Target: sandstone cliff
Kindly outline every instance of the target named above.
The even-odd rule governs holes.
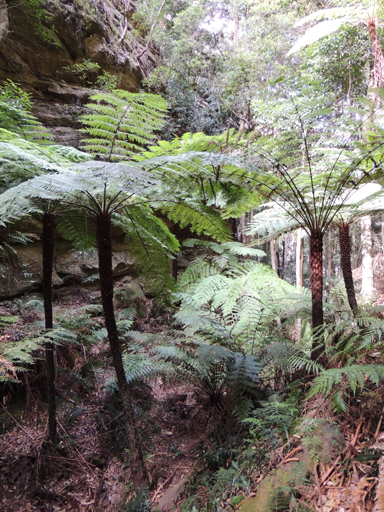
[[[0,0],[0,82],[9,79],[20,84],[24,90],[31,93],[35,103],[35,115],[50,128],[57,143],[78,146],[78,135],[74,130],[81,107],[88,98],[89,88],[101,76],[113,76],[116,87],[132,91],[138,90],[142,76],[157,62],[155,57],[131,22],[134,6],[134,0]]]

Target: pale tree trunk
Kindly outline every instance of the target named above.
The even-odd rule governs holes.
[[[382,253],[384,256],[384,214],[382,214],[381,235],[381,243]]]
[[[329,278],[334,276],[334,271],[333,258],[335,247],[335,229],[333,225],[331,225],[328,230],[327,251],[327,277]]]
[[[296,254],[296,285],[297,289],[301,289],[303,285],[303,270],[304,252],[303,248],[304,232],[303,228],[300,227],[297,231]],[[297,318],[295,324],[296,335],[298,342],[301,338],[301,331],[302,325],[301,318]]]
[[[246,229],[247,222],[246,215],[243,215],[241,218],[240,224],[241,228],[240,227],[241,231],[241,242],[244,244],[248,243],[247,242],[247,238],[245,233]]]
[[[278,253],[278,240],[271,240],[270,244],[271,256],[271,266],[277,275],[279,275],[279,271],[278,266],[279,268]]]
[[[360,222],[361,230],[361,241],[362,263],[362,282],[361,293],[364,299],[368,300],[373,298],[374,294],[373,271],[372,241],[371,224],[371,218],[367,216],[362,217]]]
[[[283,241],[282,246],[283,244],[282,253],[282,263],[281,267],[282,267],[281,271],[281,275],[282,279],[286,280],[287,275],[286,274],[286,270],[288,258],[288,256],[289,236],[285,235],[283,239]]]
[[[371,44],[374,57],[374,63],[372,84],[371,85],[375,88],[384,86],[384,58],[379,38],[377,32],[376,25],[374,20],[370,20],[368,23],[368,32]]]
[[[235,25],[234,30],[234,43],[236,48],[238,48],[239,44],[239,13],[237,8],[235,6],[234,21]]]
[[[273,271],[278,275],[279,275],[279,245],[278,239],[276,240],[271,240],[270,244],[271,256],[271,266]],[[276,321],[277,325],[281,326],[281,318],[277,316]]]
[[[2,48],[3,44],[8,32],[9,26],[9,22],[7,5],[6,0],[0,0],[0,51]]]

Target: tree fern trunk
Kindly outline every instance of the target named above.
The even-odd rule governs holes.
[[[348,224],[343,224],[339,226],[339,238],[341,257],[341,267],[349,304],[354,315],[356,315],[358,307],[355,292],[352,273],[351,262],[351,243]]]
[[[317,360],[324,350],[322,327],[324,322],[323,305],[323,237],[321,233],[312,233],[310,237],[310,259],[311,281],[312,303],[312,326],[315,333],[314,340],[314,345],[311,356],[312,360]]]
[[[335,229],[334,225],[330,225],[328,230],[327,251],[327,277],[329,278],[333,276],[334,276],[334,271],[333,258],[335,247],[334,239],[335,237]]]
[[[53,264],[55,219],[54,214],[46,211],[43,215],[43,292],[44,302],[45,324],[45,329],[53,329],[52,293],[52,278]],[[57,429],[56,420],[56,404],[55,379],[54,345],[48,342],[45,347],[46,371],[47,398],[48,404],[48,437],[51,442],[55,442]]]
[[[131,458],[131,472],[133,484],[136,491],[141,488],[149,486],[148,478],[139,441],[133,405],[130,397],[124,369],[120,342],[118,334],[114,312],[113,299],[112,247],[111,230],[111,218],[109,214],[101,213],[96,217],[97,225],[97,237],[100,281],[101,295],[106,327],[120,394],[125,411],[125,426],[126,436]]]

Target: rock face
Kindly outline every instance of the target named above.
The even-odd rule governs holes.
[[[47,0],[43,2],[32,0],[0,0],[0,82],[8,79],[20,84],[23,90],[30,92],[35,103],[34,115],[51,129],[56,142],[64,145],[79,146],[79,137],[74,128],[78,127],[77,120],[82,111],[82,107],[92,92],[88,87],[98,87],[97,78],[113,75],[115,87],[135,92],[139,88],[141,78],[155,61],[154,57],[144,44],[133,35],[134,29],[129,21],[132,15],[134,2],[126,2],[122,0],[94,0],[90,1],[78,0]]]
[[[42,241],[25,245],[15,246],[18,256],[17,264],[4,260],[0,262],[0,300],[7,300],[28,293],[42,290]],[[96,251],[84,252],[72,251],[69,243],[59,239],[55,244],[55,251],[53,281],[53,286],[58,287],[68,284],[82,283],[87,278],[92,282],[93,278],[97,281],[98,273],[98,263]],[[134,260],[127,251],[127,247],[123,244],[114,245],[113,263],[113,273],[116,278],[129,276],[128,283],[136,274],[134,268]]]

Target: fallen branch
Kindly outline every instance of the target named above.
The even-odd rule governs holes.
[[[299,461],[299,458],[295,457],[290,457],[292,458],[285,459],[277,465],[275,469],[277,469],[282,465],[289,462]]]
[[[383,406],[380,418],[374,435],[374,439],[376,439],[378,436],[380,432],[380,430],[384,416],[384,406]]]
[[[303,450],[302,446],[301,445],[297,447],[290,451],[286,456],[286,458],[292,457],[294,455],[298,452]]]
[[[320,485],[321,486],[323,486],[335,469],[338,462],[340,461],[341,457],[342,456],[338,456],[336,460],[328,470],[325,475],[321,478]]]
[[[354,436],[350,444],[354,447],[357,441],[363,422],[363,419],[361,419],[358,425]]]
[[[27,436],[29,436],[32,440],[34,439],[30,434],[16,419],[6,408],[3,404],[0,403],[0,404],[3,408],[5,411],[16,424],[25,432]]]

